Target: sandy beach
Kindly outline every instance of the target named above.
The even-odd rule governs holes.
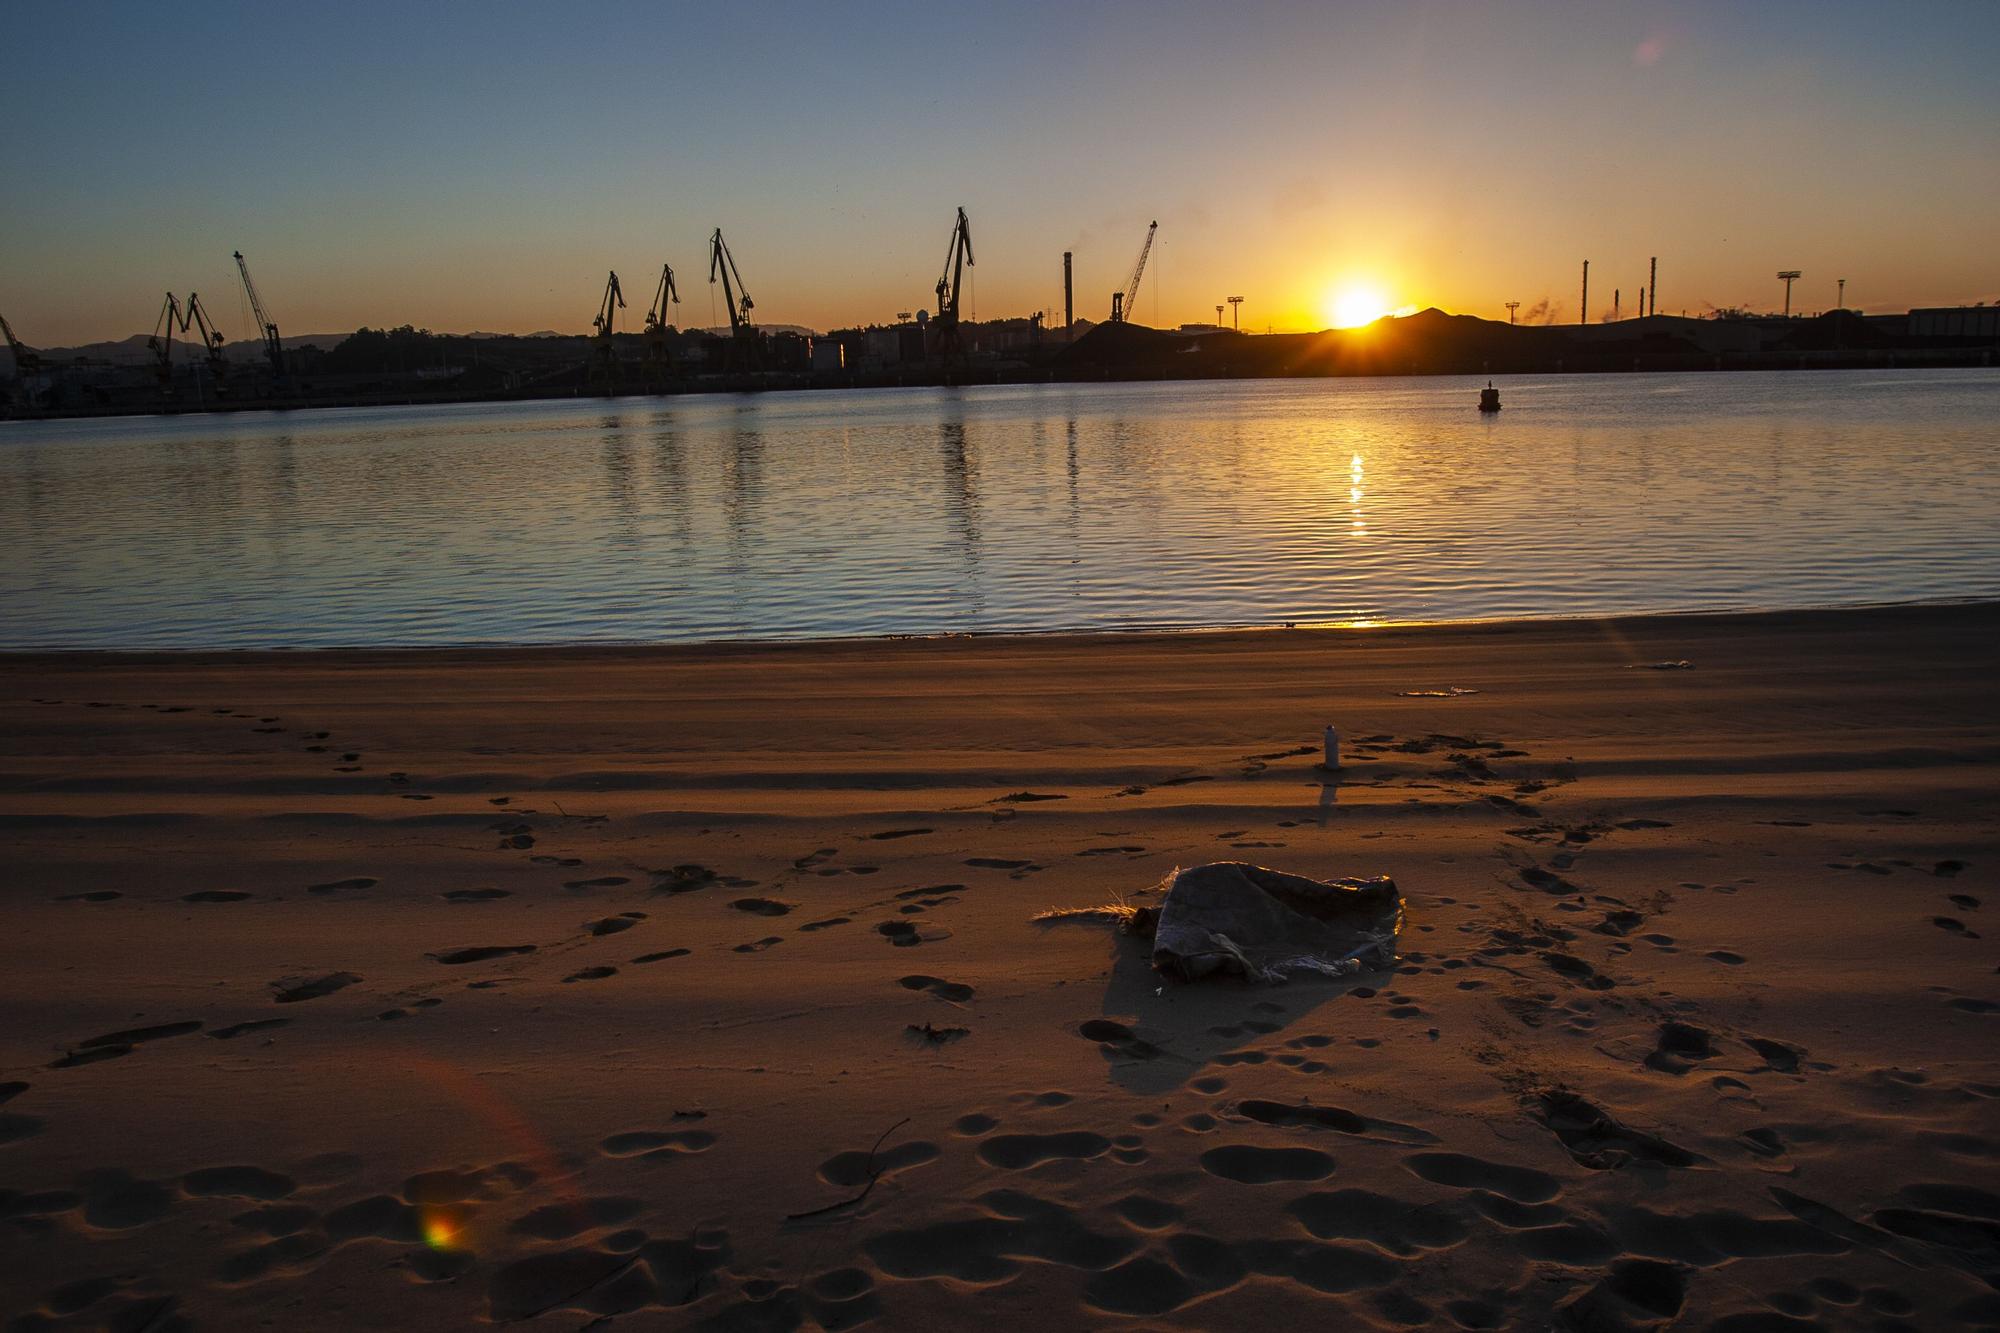
[[[636,649],[0,656],[0,854],[7,927],[0,990],[0,1311],[6,1329],[653,1327],[1929,1328],[2000,1325],[2000,693],[2000,605],[1378,629]],[[1035,924],[1043,908],[1137,901],[1175,867],[1234,858],[1316,877],[1390,874],[1407,897],[1399,966],[1346,981],[1165,985],[1140,942],[1093,923]],[[1346,740],[1339,774],[1317,767],[1325,721]]]

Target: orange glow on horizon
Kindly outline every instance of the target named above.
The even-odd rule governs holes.
[[[1323,302],[1323,316],[1328,327],[1344,329],[1362,327],[1392,313],[1392,304],[1377,284],[1366,280],[1353,280],[1341,284],[1330,291]]]

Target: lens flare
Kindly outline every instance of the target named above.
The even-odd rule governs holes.
[[[461,1210],[435,1205],[426,1205],[420,1212],[419,1227],[424,1243],[434,1250],[447,1253],[461,1248],[465,1245],[468,1219]]]

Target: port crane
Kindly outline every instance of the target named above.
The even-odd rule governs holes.
[[[711,237],[711,285],[720,280],[728,309],[732,335],[732,346],[736,349],[740,368],[751,368],[757,360],[756,332],[749,318],[755,304],[744,286],[733,257],[718,226]]]
[[[1112,299],[1111,322],[1121,322],[1129,319],[1135,309],[1141,282],[1153,244],[1158,224],[1156,220],[1151,222],[1136,264],[1126,288],[1123,292],[1113,292]]]
[[[223,351],[225,339],[222,333],[214,328],[196,293],[191,292],[183,308],[180,321],[180,330],[184,335],[192,327],[198,330],[218,397],[223,393],[227,366]]]
[[[0,315],[0,330],[11,353],[17,378],[25,379],[28,374],[42,370],[44,363],[40,354],[20,341],[4,317]]]
[[[30,378],[43,370],[45,364],[41,355],[35,350],[20,342],[4,316],[0,314],[0,335],[4,335],[5,342],[13,358],[14,376],[19,385],[23,403],[31,407],[35,405],[36,389]]]
[[[154,331],[147,339],[147,347],[155,357],[155,371],[164,396],[172,397],[174,381],[172,359],[172,345],[174,333],[181,320],[181,305],[172,293],[168,291]]]
[[[966,211],[960,206],[957,213],[942,274],[936,285],[938,309],[934,324],[937,355],[947,361],[963,359],[964,353],[959,327],[960,294],[963,269],[975,264]]]
[[[675,322],[670,316],[670,307],[678,306],[680,300],[677,289],[674,272],[670,264],[665,263],[652,305],[645,319],[644,328],[647,338],[648,358],[651,371],[660,381],[664,382],[671,363],[668,332]]]
[[[250,275],[245,258],[240,250],[234,256],[254,319],[263,341],[265,353],[275,382],[282,383],[285,377],[284,353],[278,327],[267,315]]]
[[[614,338],[616,311],[626,306],[618,276],[615,271],[609,271],[607,282],[598,313],[593,320],[594,331],[595,373],[601,377],[608,393],[615,387],[616,373],[616,356]]]

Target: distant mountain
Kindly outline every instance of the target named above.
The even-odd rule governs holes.
[[[93,343],[70,347],[35,347],[48,363],[72,362],[78,359],[121,365],[137,365],[149,363],[155,354],[147,345],[149,334],[135,334],[121,340]],[[239,340],[224,343],[224,355],[232,361],[262,360],[263,355],[262,340]],[[280,339],[286,348],[309,347],[330,348],[349,335],[341,334],[286,335]],[[176,363],[199,361],[204,356],[198,342],[176,333],[173,343],[173,356]],[[11,372],[14,362],[10,350],[0,345],[0,366]]]

